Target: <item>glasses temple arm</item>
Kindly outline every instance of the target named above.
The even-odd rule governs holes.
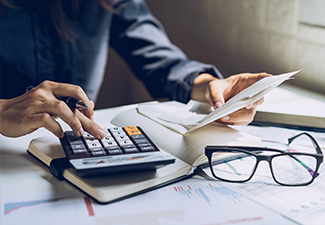
[[[305,132],[301,133],[290,138],[288,138],[288,145],[290,145],[294,140],[302,135],[306,135],[312,142],[318,154],[319,154],[323,155],[322,151],[320,147],[314,137],[309,134],[309,133],[308,133]]]

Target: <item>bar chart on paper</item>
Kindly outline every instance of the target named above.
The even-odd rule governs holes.
[[[149,225],[168,225],[172,224],[179,225],[225,225],[229,224],[233,225],[254,224],[286,224],[287,222],[284,218],[273,212],[222,186],[215,182],[202,179],[190,179],[157,190],[125,201],[103,207],[99,205],[94,204],[94,209],[96,225],[103,225],[110,221],[114,221],[113,224],[126,225],[138,225],[142,224]]]
[[[237,193],[222,186],[215,182],[204,179],[190,179],[172,185],[112,204],[104,205],[98,204],[83,195],[61,195],[55,192],[44,194],[30,194],[23,196],[14,196],[10,198],[1,198],[1,225],[32,223],[35,225],[48,224],[49,219],[53,224],[106,225],[108,220],[110,224],[119,225],[214,225],[277,224],[286,224],[286,220],[277,214],[251,201]]]
[[[80,192],[74,191],[61,191],[57,192],[38,192],[5,196],[1,196],[1,209],[0,224],[27,224],[31,223],[35,225],[48,224],[50,220],[52,224],[64,224],[69,222],[73,224],[76,222],[79,224],[86,224],[84,219],[91,217],[91,206],[89,209],[89,198],[81,195]]]
[[[221,186],[217,187],[213,186],[211,183],[207,183],[205,187],[200,187],[194,188],[189,185],[182,187],[184,186],[173,186],[174,190],[182,196],[186,196],[189,199],[199,199],[204,200],[211,207],[214,203],[211,201],[210,196],[217,195],[218,198],[225,198],[235,204],[237,203],[241,203],[241,200],[242,196],[237,193],[226,188]]]

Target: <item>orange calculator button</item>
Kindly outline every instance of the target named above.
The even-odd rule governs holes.
[[[141,133],[136,126],[128,126],[123,128],[125,129],[125,130],[129,136],[134,135],[136,135],[141,134]]]

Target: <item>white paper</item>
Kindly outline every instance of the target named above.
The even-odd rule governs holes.
[[[222,185],[247,197],[287,217],[299,222],[299,223],[311,225],[324,224],[325,218],[325,168],[322,164],[319,172],[320,174],[311,185],[299,187],[287,187],[276,184],[271,176],[269,167],[266,162],[261,162],[252,180],[245,183],[237,184],[223,182]],[[271,147],[281,147],[285,143],[287,143],[287,138],[291,137],[302,132],[297,130],[269,127],[243,126],[235,127],[240,130],[260,137],[265,145]],[[320,146],[325,146],[325,133],[308,132],[316,138]],[[301,141],[301,148],[305,150],[308,143]],[[208,169],[206,172],[209,173]]]
[[[193,131],[205,125],[217,120],[238,110],[260,99],[267,93],[300,71],[297,71],[269,77],[266,77],[253,84],[230,99],[221,107],[219,109],[213,110],[205,103],[199,103],[191,100],[188,105],[176,102],[171,102],[148,104],[143,104],[138,106],[138,112],[154,120],[159,123],[183,134]],[[201,113],[204,112],[209,114]]]
[[[25,194],[1,197],[1,224],[5,225],[14,224],[31,224],[35,225],[52,224],[75,224],[102,225],[106,224],[123,225],[133,225],[137,224],[152,225],[196,225],[219,224],[254,224],[259,225],[292,224],[292,223],[276,213],[220,185],[216,182],[198,178],[193,178],[188,180],[182,181],[157,190],[115,203],[106,205],[101,205],[89,200],[87,196],[63,196],[57,192]]]

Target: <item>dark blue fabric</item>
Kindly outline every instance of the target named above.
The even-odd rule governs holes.
[[[142,0],[135,0],[121,1],[115,4],[116,14],[105,10],[94,0],[84,0],[80,7],[80,16],[74,32],[77,38],[73,43],[67,41],[57,33],[51,20],[48,1],[44,0],[36,4],[23,6],[18,3],[19,9],[15,9],[3,7],[3,11],[0,15],[0,98],[11,98],[23,94],[29,85],[35,86],[45,80],[77,84],[84,88],[89,98],[95,100],[97,96],[103,77],[108,51],[108,45],[115,49],[128,64],[135,75],[142,80],[153,97],[167,97],[171,99],[186,102],[190,99],[190,92],[193,81],[198,74],[206,72],[221,78],[221,74],[214,66],[188,60],[182,51],[170,43],[160,24],[151,14]],[[21,1],[26,3],[30,1]]]

